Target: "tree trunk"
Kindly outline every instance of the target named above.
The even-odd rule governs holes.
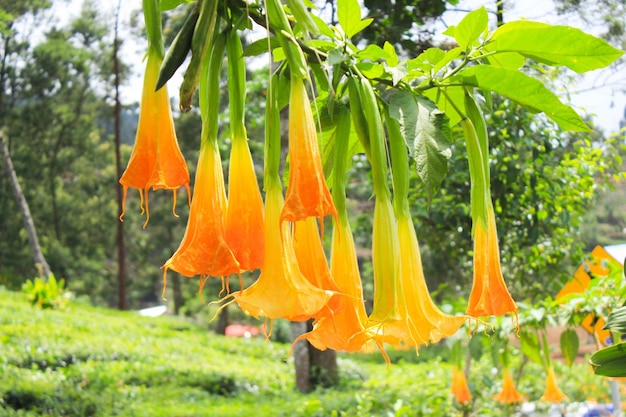
[[[307,340],[300,340],[293,346],[292,353],[294,358],[294,362],[296,378],[296,386],[299,391],[304,393],[312,391],[313,387],[311,379],[311,372],[309,350],[310,345]],[[291,332],[292,340],[307,332],[307,322],[291,322]]]
[[[42,277],[47,278],[52,275],[50,268],[44,256],[39,243],[36,230],[30,211],[28,204],[23,193],[13,166],[3,131],[0,130],[0,147],[5,165],[7,174],[11,182],[12,187],[23,221],[25,227],[30,248],[34,259],[35,265]]]
[[[317,386],[329,387],[338,383],[338,370],[336,353],[333,349],[329,349],[322,351],[317,349],[311,345],[305,340],[300,340],[293,348],[293,353],[296,376],[296,386],[298,390],[305,393],[311,391]],[[312,330],[312,321],[307,322],[292,322],[291,326],[292,340],[309,331]]]
[[[115,150],[117,178],[121,178],[122,173],[120,148],[121,136],[120,130],[121,120],[121,107],[119,90],[120,84],[120,75],[118,53],[119,46],[118,29],[119,15],[121,4],[121,0],[119,0],[117,10],[115,28],[113,56],[113,70],[115,78],[114,82],[115,86],[115,98],[114,117],[115,123],[114,127],[115,131]],[[118,270],[118,308],[121,310],[127,310],[126,279],[124,229],[122,221],[117,221],[117,228]],[[123,195],[123,191],[119,181],[116,185],[118,208],[118,213],[122,213]]]

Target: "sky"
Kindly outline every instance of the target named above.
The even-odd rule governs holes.
[[[592,115],[595,123],[607,133],[619,131],[619,122],[623,119],[626,105],[626,95],[619,90],[626,89],[626,78],[612,70],[598,70],[587,74],[579,80],[578,84],[570,87],[567,91],[563,90],[555,91],[565,101],[570,100],[575,109]],[[504,15],[505,21],[524,19],[539,21],[557,25],[568,25],[580,28],[587,32],[598,35],[601,28],[587,27],[582,21],[578,21],[571,16],[559,16],[556,12],[552,0],[504,0]],[[146,45],[135,38],[129,42],[124,42],[122,52],[124,61],[128,63],[138,62],[133,71],[134,76],[131,82],[122,88],[122,98],[125,103],[139,102],[141,94],[141,80],[143,69],[140,61]],[[445,13],[438,24],[443,32],[447,25],[453,25],[462,19],[468,10],[472,10],[484,5],[488,11],[495,11],[495,0],[460,0],[458,5]],[[120,27],[129,27],[132,12],[141,8],[141,0],[121,0]],[[83,0],[68,0],[69,7],[62,12],[66,17],[78,14]],[[119,0],[106,0],[101,2],[104,11],[110,15],[114,16]],[[168,84],[170,95],[176,95],[182,78],[181,71]],[[495,27],[495,15],[490,13],[492,27]]]

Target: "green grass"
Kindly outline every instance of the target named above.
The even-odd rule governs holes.
[[[173,317],[145,318],[135,313],[95,308],[72,301],[64,311],[33,308],[21,294],[0,290],[0,416],[33,416],[44,415],[67,416],[255,416],[461,416],[449,395],[450,367],[445,361],[447,350],[437,346],[423,349],[419,358],[410,352],[390,352],[395,364],[387,367],[379,354],[339,355],[340,383],[336,388],[301,394],[295,389],[293,363],[289,356],[289,345],[257,339],[235,339],[214,335],[201,326]],[[499,389],[499,377],[493,376],[487,354],[473,365],[470,383],[475,400],[473,407],[478,415],[511,416],[513,411],[494,404],[491,398]],[[575,401],[597,394],[589,384],[596,384],[598,392],[609,392],[601,385],[603,381],[592,375],[581,366],[572,370],[558,368],[563,374],[561,388]],[[527,364],[520,388],[530,398],[539,398],[543,389],[543,379],[540,369]]]

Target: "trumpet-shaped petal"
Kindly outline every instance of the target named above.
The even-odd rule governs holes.
[[[471,394],[468,386],[467,381],[465,374],[461,368],[455,366],[453,369],[452,384],[451,392],[454,397],[459,404],[466,404],[471,402]]]
[[[260,193],[249,148],[246,141],[241,139],[233,141],[231,152],[229,175],[229,182],[228,205],[225,224],[225,239],[240,265],[241,270],[253,270],[261,267],[263,263],[264,250],[263,221],[263,204]]]
[[[354,243],[349,223],[340,217],[335,226],[332,237],[330,274],[332,281],[331,285],[337,289],[328,304],[316,317],[312,331],[300,336],[307,339],[315,348],[322,350],[329,348],[340,351],[359,351],[369,339],[364,329],[364,325],[367,320],[367,316],[364,305],[361,282]]]
[[[189,193],[189,175],[186,163],[179,148],[174,128],[169,99],[166,86],[154,92],[162,60],[157,54],[149,51],[145,72],[138,128],[134,147],[128,165],[119,182],[124,187],[124,201],[129,187],[139,189],[146,206],[147,222],[149,218],[148,189],[170,189],[174,190],[184,185]],[[125,207],[124,202],[120,218],[123,218]]]
[[[433,343],[439,342],[442,338],[454,335],[466,320],[468,316],[454,316],[446,314],[440,311],[431,298],[425,280],[416,232],[410,217],[401,215],[398,219],[398,230],[402,268],[402,282],[403,296],[401,300],[406,311],[410,331],[413,333],[413,339]]]
[[[494,396],[494,399],[499,402],[507,404],[511,404],[518,403],[524,401],[525,397],[516,389],[514,381],[510,371],[508,368],[503,368],[503,379],[502,388],[500,392]]]
[[[518,309],[508,290],[501,271],[497,232],[493,207],[490,203],[487,207],[487,217],[488,221],[486,225],[481,222],[476,222],[474,230],[474,277],[473,284],[466,313],[472,317],[497,316],[509,313],[517,314]]]
[[[540,399],[544,401],[559,403],[564,400],[569,401],[568,395],[566,395],[559,389],[554,371],[552,367],[548,367],[546,382],[546,387],[543,395]]]
[[[284,202],[280,187],[274,185],[266,191],[265,222],[265,256],[262,270],[258,280],[246,289],[233,294],[234,299],[244,311],[255,317],[264,316],[270,319],[284,318],[293,321],[304,321],[309,319],[323,308],[329,300],[332,293],[316,287],[309,282],[300,271],[294,250],[290,225],[280,221],[280,215]]]
[[[287,220],[293,222],[310,217],[322,217],[329,214],[336,215],[336,211],[324,177],[315,124],[304,81],[297,77],[292,77],[289,107],[289,181],[286,193],[285,204],[280,217],[281,221]]]
[[[240,272],[239,264],[224,238],[224,219],[227,205],[221,161],[217,145],[209,142],[204,142],[201,147],[196,174],[196,178],[187,227],[182,241],[177,250],[164,264],[165,274],[169,268],[189,277],[196,275],[225,276]]]
[[[401,306],[401,298],[402,290],[401,275],[402,271],[396,219],[394,215],[390,199],[380,194],[375,201],[372,248],[372,258],[374,273],[374,297],[373,310],[369,316],[366,327],[369,334],[381,348],[383,343],[395,345],[408,342],[411,346],[425,343],[424,339],[418,340],[412,340],[412,335],[407,325],[406,312]]]

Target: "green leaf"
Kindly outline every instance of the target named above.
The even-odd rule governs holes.
[[[374,62],[377,62],[382,59],[386,59],[386,52],[379,46],[374,44],[370,44],[364,49],[357,52],[356,55],[360,60],[364,60],[368,59]]]
[[[268,38],[266,37],[257,40],[253,42],[246,47],[244,51],[244,56],[248,56],[248,57],[261,55],[262,54],[268,52]],[[274,50],[280,47],[280,43],[276,37],[270,37],[269,47]]]
[[[311,16],[315,22],[321,34],[331,39],[335,38],[335,34],[331,28],[328,24],[328,23],[318,16],[314,14],[311,15]]]
[[[461,48],[466,49],[470,48],[477,41],[481,34],[487,30],[488,26],[488,17],[486,8],[482,7],[467,14],[455,28],[454,31],[454,37]]]
[[[520,334],[521,345],[521,349],[522,353],[528,357],[529,359],[538,364],[543,364],[539,339],[536,333],[528,331],[521,331]]]
[[[563,103],[541,82],[519,71],[485,65],[480,65],[467,68],[460,73],[463,83],[494,92],[511,99],[533,112],[543,112],[564,130],[587,132],[591,130],[576,112],[569,106]]]
[[[343,28],[347,38],[351,38],[365,28],[370,25],[373,20],[372,17],[361,21],[361,8],[357,0],[338,0],[337,5],[337,15],[340,26]]]
[[[430,101],[421,97],[415,97],[409,92],[405,90],[398,90],[390,97],[390,115],[399,122],[401,132],[407,144],[416,163],[417,172],[424,186],[429,202],[435,196],[448,169],[447,161],[451,156],[448,121],[444,114]]]
[[[579,339],[577,334],[575,330],[570,327],[561,334],[560,343],[561,351],[568,365],[571,367],[575,360],[578,353],[579,347]]]
[[[160,3],[159,8],[162,12],[174,9],[175,8],[182,4],[187,3],[191,0],[161,0]]]
[[[510,52],[515,52],[544,64],[555,66],[565,66],[579,73],[583,73],[592,70],[605,67],[623,55],[623,51],[616,49],[605,41],[575,28],[567,26],[554,26],[533,22],[510,22],[497,29],[492,38],[494,42],[489,48],[497,53]]]
[[[436,104],[439,109],[445,113],[449,120],[449,125],[454,126],[461,120],[461,116],[456,109],[461,109],[464,107],[465,93],[463,87],[457,86],[441,88],[445,89],[446,95],[439,89],[431,89],[424,92],[425,96]]]
[[[626,377],[626,343],[621,343],[603,349],[602,349],[593,354],[590,359],[590,364],[592,365],[594,373],[597,375],[612,377]]]
[[[385,41],[384,46],[383,44],[383,49],[385,53],[387,62],[390,66],[394,67],[398,65],[399,60],[394,47],[391,43]]]

